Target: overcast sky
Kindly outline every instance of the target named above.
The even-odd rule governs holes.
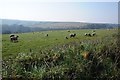
[[[11,19],[28,20],[45,21],[70,21],[85,22],[89,22],[106,23],[118,23],[118,0],[114,0],[114,2],[111,0],[104,2],[105,0],[101,2],[98,2],[94,0],[91,0],[94,2],[89,2],[86,0],[84,2],[75,0],[74,2],[71,0],[68,3],[68,0],[66,2],[60,1],[62,2],[55,2],[55,0],[54,0],[51,2],[48,1],[50,0],[39,1],[41,0],[19,0],[4,0],[0,1],[0,10],[1,10],[0,14],[0,18],[3,19]]]

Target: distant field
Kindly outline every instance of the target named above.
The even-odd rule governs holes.
[[[66,30],[50,31],[34,32],[30,33],[23,33],[17,34],[15,35],[19,35],[19,42],[15,43],[11,42],[10,39],[9,34],[3,34],[2,37],[2,60],[3,58],[2,67],[2,75],[4,79],[8,79],[9,78],[15,80],[19,79],[26,80],[24,79],[35,80],[49,80],[47,79],[55,80],[59,79],[60,80],[67,80],[65,79],[72,80],[91,80],[95,79],[95,80],[104,78],[108,80],[113,79],[119,79],[120,75],[120,48],[118,45],[119,43],[118,38],[120,35],[118,34],[118,30],[112,29],[106,30],[108,29],[99,29],[95,30],[96,34],[96,35],[91,37],[83,35],[86,33],[92,33],[92,29],[86,29],[82,30],[70,30],[70,33]],[[77,34],[74,38],[70,38],[69,35],[71,33],[75,33]],[[68,39],[64,39],[67,35]],[[48,34],[48,36],[44,35]]]
[[[11,35],[7,34],[2,35],[2,52],[3,57],[11,55],[15,55],[22,52],[26,52],[26,53],[30,51],[30,49],[34,52],[38,52],[40,50],[50,47],[54,47],[56,45],[60,45],[71,42],[75,41],[79,42],[78,41],[90,39],[96,39],[104,37],[108,35],[110,35],[116,32],[117,31],[110,29],[112,30],[108,30],[104,29],[106,30],[102,29],[104,30],[100,29],[96,30],[96,33],[97,35],[93,37],[87,37],[83,35],[86,33],[92,33],[92,29],[90,30],[71,30],[69,33],[67,30],[51,31],[33,32],[35,33],[23,33],[17,34],[15,35],[19,35],[19,41],[18,43],[14,43],[10,42],[10,38],[9,36]],[[78,35],[74,38],[69,38],[69,34],[71,33],[75,33]],[[48,34],[49,36],[47,37],[44,35]],[[66,35],[69,39],[65,39]]]

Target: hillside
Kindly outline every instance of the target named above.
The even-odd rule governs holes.
[[[101,23],[91,23],[75,22],[62,22],[46,21],[30,21],[18,20],[2,19],[2,24],[1,23],[0,25],[2,25],[2,31],[3,34],[14,33],[33,32],[39,31],[52,30],[57,30],[61,29],[60,30],[68,29],[72,30],[70,29],[107,29],[116,28],[117,26],[117,24],[113,24],[103,23],[105,24]]]
[[[90,23],[76,22],[47,22],[45,23],[41,23],[33,25],[30,26],[33,27],[39,27],[44,28],[57,29],[95,29],[108,28],[113,28],[117,26],[116,24],[109,24],[105,23],[107,24],[97,23]]]

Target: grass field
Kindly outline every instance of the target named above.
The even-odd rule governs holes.
[[[71,32],[67,32],[67,30],[63,31],[65,30],[61,31],[46,31],[42,32],[26,33],[17,34],[15,35],[19,35],[19,41],[18,43],[14,43],[10,42],[10,37],[8,36],[11,36],[7,34],[2,36],[2,46],[3,46],[2,48],[3,56],[6,55],[6,56],[11,55],[16,55],[17,53],[24,52],[29,52],[30,50],[31,49],[36,52],[38,52],[40,50],[50,47],[55,47],[53,46],[63,44],[75,41],[78,41],[76,42],[83,40],[92,39],[96,39],[104,37],[108,35],[110,35],[114,33],[116,31],[112,30],[108,31],[109,30],[96,30],[97,36],[91,37],[85,37],[84,35],[86,32],[91,33],[92,33],[92,30],[72,30]],[[74,38],[65,39],[65,36],[68,36],[68,38],[70,33],[75,33],[78,35]],[[44,35],[49,34],[49,36],[47,37]]]
[[[3,74],[2,74],[4,78],[10,77],[13,78],[24,78],[45,79],[58,79],[56,78],[63,79],[72,79],[74,80],[79,79],[102,78],[116,78],[120,77],[120,56],[120,52],[119,48],[117,44],[117,38],[118,31],[114,29],[107,30],[105,29],[100,29],[96,30],[96,35],[91,37],[85,36],[83,35],[86,33],[92,33],[92,29],[86,30],[70,30],[70,32],[66,30],[51,31],[47,31],[27,33],[19,33],[19,42],[15,43],[10,42],[10,39],[8,34],[3,34],[2,37],[2,47],[3,67]],[[76,37],[72,38],[68,38],[70,33],[76,33]],[[68,39],[64,39],[67,35]],[[48,37],[44,35],[48,34]]]

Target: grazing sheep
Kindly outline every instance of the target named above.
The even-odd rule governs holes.
[[[16,35],[10,37],[11,42],[18,42],[18,37],[20,36],[14,36]]]
[[[70,36],[70,38],[75,37],[77,35],[75,33],[71,33]]]
[[[45,35],[48,36],[48,35],[49,34]]]
[[[83,34],[86,36],[89,34],[87,33]]]
[[[85,36],[90,36],[91,38],[91,34],[89,33],[85,33]]]
[[[91,37],[91,34],[89,32],[88,35],[89,36]]]
[[[95,31],[93,34],[92,32],[92,36],[95,36],[96,35]]]
[[[48,37],[48,34],[44,35],[47,37]]]

